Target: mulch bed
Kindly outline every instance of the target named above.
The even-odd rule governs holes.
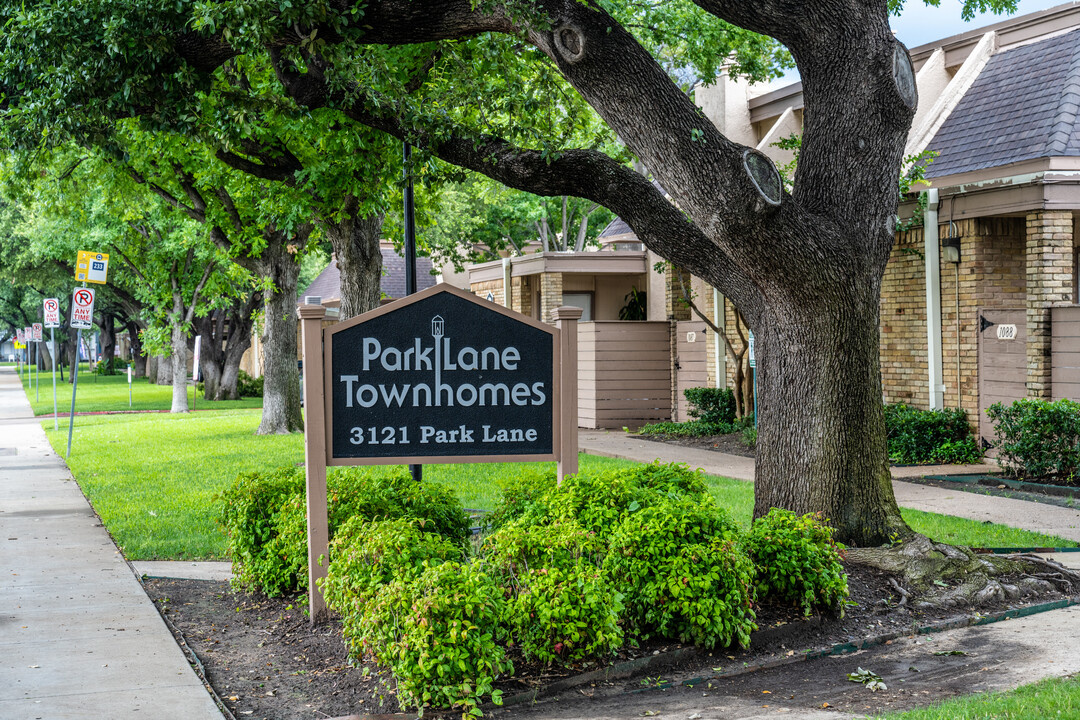
[[[744,457],[755,457],[755,450],[743,441],[741,433],[731,433],[731,434],[691,437],[672,435],[636,435],[640,439],[663,443],[724,453]]]
[[[176,634],[179,643],[194,652],[205,679],[233,717],[271,720],[299,718],[331,718],[353,714],[398,712],[391,674],[374,663],[352,664],[337,620],[312,630],[295,599],[273,599],[233,591],[225,582],[190,580],[146,579],[143,586]],[[655,664],[643,672],[707,673],[780,660],[808,650],[829,647],[887,633],[909,633],[963,611],[918,612],[899,605],[886,573],[851,563],[848,568],[852,604],[843,618],[817,615],[806,619],[792,608],[766,604],[758,608],[758,626],[749,649],[691,650],[676,654],[677,660],[659,669]],[[596,664],[573,668],[545,667],[515,659],[516,677],[499,681],[506,698],[597,668]],[[612,662],[653,657],[661,661],[683,647],[676,643],[650,643],[620,653]],[[618,694],[640,689],[640,678],[590,683],[590,689]],[[994,608],[979,608],[983,612],[1064,597],[1052,594]],[[510,708],[499,712],[503,716],[520,711]]]

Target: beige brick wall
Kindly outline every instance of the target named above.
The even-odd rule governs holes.
[[[927,368],[926,312],[923,251],[924,240],[922,229],[898,234],[882,282],[880,313],[880,357],[884,400],[888,403],[904,403],[922,407],[928,407]]]
[[[960,237],[961,261],[958,265],[940,260],[943,377],[946,407],[963,407],[971,419],[978,418],[978,308],[1022,308],[1026,304],[1024,221],[1010,218],[961,220],[953,224],[952,232]],[[884,400],[888,403],[903,402],[921,408],[929,407],[928,383],[924,243],[923,229],[898,234],[882,284],[880,349]],[[939,225],[939,237],[944,240],[950,233],[949,223]]]
[[[539,276],[540,288],[540,318],[543,322],[555,324],[551,317],[553,310],[563,305],[563,278],[561,273],[543,273]]]
[[[1028,214],[1026,220],[1026,269],[1027,291],[1026,315],[1027,335],[1027,389],[1029,397],[1051,398],[1051,342],[1050,309],[1053,305],[1065,304],[1073,301],[1074,256],[1073,219],[1071,212],[1053,212],[1039,211]]]
[[[494,298],[494,302],[501,305],[504,305],[504,291],[502,279],[490,281],[473,283],[469,287],[473,294],[486,299],[490,291]]]

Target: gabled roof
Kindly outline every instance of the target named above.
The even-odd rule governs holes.
[[[381,249],[383,258],[383,274],[381,280],[381,289],[385,296],[392,299],[405,297],[405,260],[391,246],[383,245]],[[335,261],[332,260],[328,265],[300,296],[316,295],[322,298],[323,302],[340,300],[340,272]],[[416,257],[417,291],[436,285],[436,279],[431,273],[433,266],[430,257]]]
[[[939,177],[1011,164],[1018,161],[1057,156],[1080,156],[1080,135],[1077,120],[1080,109],[1080,29],[1002,52],[990,58],[985,67],[926,147],[941,154],[927,169],[927,177]]]

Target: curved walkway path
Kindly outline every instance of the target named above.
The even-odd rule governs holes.
[[[1080,542],[1080,509],[945,489],[903,481],[901,478],[947,475],[980,474],[998,470],[997,465],[893,467],[893,484],[898,503],[904,507],[1004,525],[1058,536]],[[620,431],[582,430],[579,435],[580,451],[592,454],[648,462],[659,459],[665,462],[684,462],[709,474],[750,481],[754,479],[754,460],[750,458],[640,439]]]
[[[221,714],[187,661],[133,573],[100,523],[63,462],[52,450],[22,391],[13,367],[0,368],[0,564],[4,577],[0,590],[0,717],[6,720],[79,718],[220,720]]]

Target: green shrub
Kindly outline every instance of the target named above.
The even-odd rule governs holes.
[[[551,490],[545,500],[552,518],[574,520],[585,529],[593,532],[602,539],[606,539],[626,514],[635,512],[661,501],[670,496],[709,497],[701,472],[691,470],[684,464],[664,464],[654,463],[592,475],[579,474],[565,478],[561,485]]]
[[[735,431],[734,425],[729,423],[709,423],[699,420],[680,423],[676,422],[663,422],[647,424],[638,430],[638,434],[645,435],[662,435],[684,437],[703,437],[729,434]]]
[[[517,578],[533,569],[572,568],[583,560],[598,565],[602,560],[606,546],[595,533],[584,529],[573,520],[558,520],[548,524],[531,524],[519,520],[505,525],[484,539],[480,552],[493,571],[509,577],[512,584],[517,583]]]
[[[684,389],[684,395],[689,404],[689,412],[692,417],[703,423],[714,425],[728,425],[734,422],[736,418],[736,403],[733,391],[728,388],[700,387]]]
[[[1080,404],[1066,399],[1051,402],[1035,399],[1020,399],[1008,406],[996,402],[986,412],[995,425],[999,455],[998,460],[1013,477],[1055,477],[1058,482],[1071,484],[1080,470]]]
[[[256,472],[242,476],[220,498],[224,504],[221,523],[226,532],[230,555],[233,559],[234,585],[247,590],[258,590],[272,597],[307,589],[308,572],[306,502],[304,470],[291,468],[274,472],[265,477]],[[330,538],[351,518],[378,519],[411,518],[425,532],[434,533],[463,548],[470,537],[469,519],[456,496],[441,486],[414,483],[406,469],[347,468],[331,473],[328,478],[328,522]]]
[[[424,571],[413,581],[395,580],[378,592],[372,601],[363,606],[349,641],[354,652],[361,648],[369,649],[377,660],[390,668],[398,684],[398,698],[402,705],[419,711],[428,706],[457,708],[469,714],[479,715],[478,705],[488,695],[497,704],[501,703],[501,692],[492,688],[499,676],[513,673],[513,666],[500,642],[507,636],[502,622],[507,610],[504,592],[480,564],[463,565],[452,561],[429,566],[426,561]]]
[[[842,602],[848,595],[847,579],[841,561],[842,546],[833,541],[833,531],[818,514],[808,514],[800,517],[791,511],[773,508],[766,516],[755,520],[745,542],[747,552],[757,568],[757,593],[759,598],[771,597],[799,606],[807,616],[816,608],[842,609]]]
[[[239,397],[262,397],[264,393],[264,377],[252,378],[249,374],[240,369],[238,376],[237,385],[237,392]]]
[[[982,456],[968,426],[966,414],[962,409],[921,410],[901,404],[884,406],[889,458],[894,462],[910,463],[976,462]]]
[[[547,516],[548,512],[544,500],[557,483],[555,470],[546,471],[524,470],[511,479],[500,483],[501,495],[493,511],[484,516],[484,521],[488,528],[494,530],[522,517],[526,514],[541,516]]]
[[[503,486],[503,493],[494,511],[487,519],[490,527],[496,529],[518,520],[527,524],[546,524],[556,520],[574,520],[584,529],[593,532],[602,539],[607,537],[624,514],[656,502],[664,495],[683,494],[705,497],[707,489],[701,472],[692,470],[684,464],[655,463],[595,474],[580,474],[565,478],[559,486],[553,474],[538,475],[526,474]]]
[[[364,607],[381,588],[395,581],[410,582],[419,577],[428,566],[443,562],[464,560],[462,548],[433,533],[422,531],[416,519],[375,520],[353,517],[340,528],[331,544],[327,577],[320,582],[327,605],[341,614],[345,635],[351,641],[364,635],[359,627]],[[362,654],[362,649],[358,646],[353,649],[356,654]]]
[[[748,447],[752,449],[756,449],[757,435],[757,428],[752,426],[741,429],[740,440]]]
[[[665,500],[658,504],[627,515],[612,535],[603,570],[613,586],[623,594],[629,622],[646,636],[657,635],[710,648],[737,642],[743,646],[749,644],[749,634],[755,627],[752,603],[754,590],[754,566],[741,548],[737,526],[723,509],[715,506],[708,498],[681,497]]]
[[[548,663],[554,662],[571,663],[611,654],[623,644],[623,634],[618,622],[623,608],[621,596],[602,575],[598,567],[587,562],[581,561],[558,567],[531,568],[516,577],[518,588],[508,607],[508,622],[514,639],[525,657]]]
[[[268,551],[268,545],[277,538],[279,514],[291,511],[290,500],[304,496],[305,478],[303,469],[282,468],[267,473],[253,472],[239,475],[231,486],[214,499],[220,503],[218,522],[226,536],[228,551],[233,561],[234,585],[247,589],[263,589],[269,595],[277,595],[296,585],[295,571],[278,556]]]

